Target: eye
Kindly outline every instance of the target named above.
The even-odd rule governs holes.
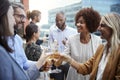
[[[101,22],[100,26],[103,27],[109,27],[105,24],[102,24]]]

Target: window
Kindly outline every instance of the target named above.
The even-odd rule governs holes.
[[[8,0],[11,2],[18,2],[22,3],[22,0]]]

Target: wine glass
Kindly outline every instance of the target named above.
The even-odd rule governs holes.
[[[53,55],[52,54],[51,59],[53,63],[53,67],[54,67],[56,68],[52,70],[52,73],[60,73],[61,71],[62,70],[58,69],[58,64],[55,63],[58,61],[59,57],[58,47],[58,43],[57,40],[55,40],[49,44]]]

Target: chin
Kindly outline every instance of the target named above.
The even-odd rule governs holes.
[[[80,31],[82,30],[77,30],[78,33],[82,32]]]
[[[102,35],[101,37],[100,35],[101,39],[105,39]]]

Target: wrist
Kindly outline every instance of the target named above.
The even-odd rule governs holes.
[[[68,61],[69,64],[71,65],[73,61],[73,59],[71,57]]]

